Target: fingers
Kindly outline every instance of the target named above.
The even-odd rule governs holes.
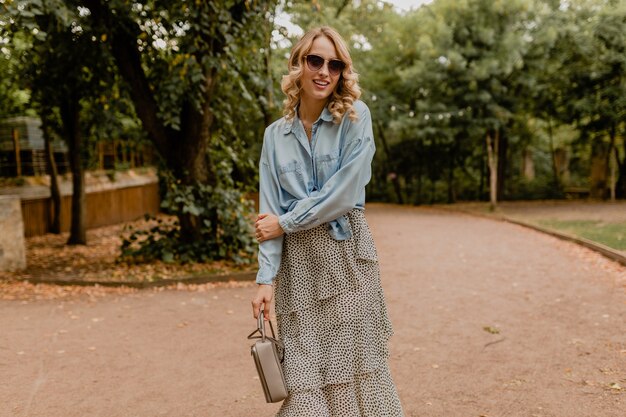
[[[262,302],[255,299],[252,303],[253,311],[253,316],[256,320],[258,318],[259,314],[263,314],[265,320],[269,320],[270,318],[271,301],[266,301]],[[261,308],[261,304],[263,304],[264,308],[262,310]]]
[[[252,301],[253,315],[255,318],[259,318],[259,314],[263,314],[265,320],[269,320],[273,296],[273,287],[269,285],[262,284],[258,286],[256,294]]]
[[[266,213],[260,213],[257,218],[256,222],[255,223],[255,237],[256,239],[259,243],[265,240],[264,233],[264,232],[261,227],[261,221],[270,215]]]
[[[270,318],[270,302],[266,302],[264,305],[264,318],[265,320],[269,320]]]
[[[253,316],[255,319],[258,318],[258,315],[260,311],[261,302],[258,300],[256,299],[252,301]]]

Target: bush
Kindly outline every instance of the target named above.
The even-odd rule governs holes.
[[[555,183],[553,178],[547,177],[539,177],[532,180],[527,180],[523,178],[517,178],[509,180],[507,184],[507,189],[505,195],[505,200],[532,200],[559,199],[564,198],[563,192],[560,189]]]
[[[250,263],[256,248],[252,227],[254,208],[254,202],[246,198],[245,193],[241,190],[236,188],[230,176],[230,168],[224,163],[218,171],[218,183],[215,187],[204,184],[185,185],[170,175],[164,176],[167,192],[160,206],[165,212],[176,215],[185,214],[191,215],[192,219],[200,225],[201,239],[188,243],[181,234],[179,219],[166,220],[148,217],[154,225],[146,230],[128,229],[122,239],[122,259],[131,262],[148,262],[154,260],[161,260],[165,262],[206,262],[216,260],[232,260],[239,264]]]

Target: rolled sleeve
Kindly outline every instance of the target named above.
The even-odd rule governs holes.
[[[259,269],[257,273],[256,280],[256,284],[262,284],[271,285],[277,273],[277,267],[268,263],[259,263]],[[273,241],[267,241],[263,243],[273,243]]]
[[[295,223],[293,218],[294,216],[293,212],[289,212],[279,216],[279,223],[284,232],[288,234],[293,232],[296,231],[297,227],[296,223]]]

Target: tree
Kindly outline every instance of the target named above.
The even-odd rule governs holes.
[[[86,244],[85,208],[85,127],[81,120],[81,110],[85,100],[91,99],[107,88],[108,65],[97,40],[84,31],[81,25],[85,15],[73,2],[35,1],[9,2],[8,9],[13,21],[13,34],[30,33],[31,48],[22,55],[24,70],[24,82],[32,92],[31,105],[36,108],[42,121],[45,137],[49,142],[52,126],[58,125],[69,149],[73,185],[70,234],[67,244]],[[57,205],[60,200],[56,194],[54,168],[51,173],[53,197]],[[58,220],[59,209],[55,206],[55,216]],[[54,123],[57,117],[60,123]]]
[[[240,54],[253,54],[258,51],[254,29],[258,25],[266,25],[273,2],[227,1],[212,1],[181,4],[176,1],[156,2],[152,1],[140,2],[85,0],[83,4],[90,12],[93,32],[107,39],[104,43],[114,60],[121,77],[125,82],[137,114],[147,134],[176,180],[185,185],[207,184],[214,187],[218,185],[218,164],[208,152],[218,109],[222,98],[215,95],[224,73],[230,70],[229,75],[238,74],[240,61],[236,56]],[[203,220],[194,209],[178,210],[182,239],[189,244],[202,241]],[[253,99],[242,80],[238,86],[243,97]],[[237,108],[230,108],[228,115],[220,114],[222,121],[227,116],[233,119],[238,117]],[[237,39],[247,39],[251,42],[239,51]],[[214,211],[206,220],[216,226],[218,220]],[[215,239],[219,229],[212,227],[212,234]]]
[[[589,180],[592,197],[606,198],[609,185],[608,175],[611,155],[615,155],[621,171],[623,167],[618,150],[618,132],[624,124],[626,85],[623,74],[625,70],[624,31],[626,24],[626,3],[604,0],[579,0],[555,7],[536,32],[536,36],[541,40],[539,49],[544,56],[535,62],[532,69],[538,83],[531,107],[533,113],[547,122],[548,132],[552,136],[553,124],[575,124],[580,134],[580,141],[590,148]],[[620,195],[624,196],[619,182]],[[555,176],[558,181],[558,174],[555,167]]]
[[[493,206],[508,195],[539,196],[560,196],[565,179],[561,178],[563,147],[574,145],[576,169],[581,172],[589,158],[601,162],[599,171],[606,182],[609,153],[617,155],[619,173],[625,172],[621,152],[614,150],[622,146],[624,85],[623,76],[623,11],[624,2],[608,0],[540,1],[533,0],[501,1],[471,0],[459,1],[439,0],[402,16],[380,3],[366,1],[350,3],[328,0],[295,3],[287,9],[295,23],[304,28],[314,25],[329,24],[338,27],[351,45],[366,100],[378,125],[377,139],[380,145],[374,168],[373,187],[383,199],[395,194],[395,201],[421,201],[422,190],[430,188],[432,201],[454,201],[458,194],[468,198],[482,198],[485,178],[489,177],[489,197]],[[526,194],[518,189],[525,182],[515,170],[521,168],[516,161],[534,147],[540,165],[537,171],[542,177],[532,183]],[[388,178],[392,181],[393,193],[380,191]],[[446,182],[446,192],[434,182]],[[618,189],[626,184],[621,173]],[[477,187],[475,192],[468,192],[467,187]],[[586,151],[583,144],[594,145]]]
[[[232,187],[254,183],[256,164],[250,155],[273,106],[267,95],[272,80],[262,77],[269,63],[255,59],[264,49],[266,57],[274,1],[215,1],[191,3],[143,1],[82,1],[32,0],[8,3],[16,18],[29,31],[36,31],[41,44],[47,46],[36,57],[40,64],[50,63],[54,68],[67,73],[72,82],[69,86],[51,78],[42,77],[41,92],[46,87],[57,90],[64,88],[58,107],[66,132],[79,139],[81,133],[92,137],[101,136],[108,128],[98,125],[106,113],[100,109],[130,97],[134,108],[125,113],[132,119],[135,114],[162,159],[164,176],[169,189],[165,202],[167,208],[179,217],[181,246],[197,247],[208,241],[216,257],[225,232],[222,226],[232,214],[219,215],[221,209],[207,199],[224,202],[217,187]],[[81,109],[85,110],[84,124],[80,121]],[[247,230],[241,229],[232,233],[247,235]],[[75,68],[82,77],[72,78]],[[238,197],[229,203],[241,205]],[[63,55],[73,49],[74,56]],[[82,155],[84,163],[89,155]],[[62,55],[68,59],[58,61]]]

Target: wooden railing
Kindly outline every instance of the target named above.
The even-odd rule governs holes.
[[[146,214],[158,214],[160,202],[158,184],[156,182],[143,185],[86,193],[86,225],[87,229],[136,220]],[[49,232],[52,218],[52,203],[49,197],[43,198],[21,199],[22,213],[24,224],[24,232],[26,237],[41,235]],[[61,211],[61,231],[65,232],[69,231],[71,219],[71,195],[62,196]]]

